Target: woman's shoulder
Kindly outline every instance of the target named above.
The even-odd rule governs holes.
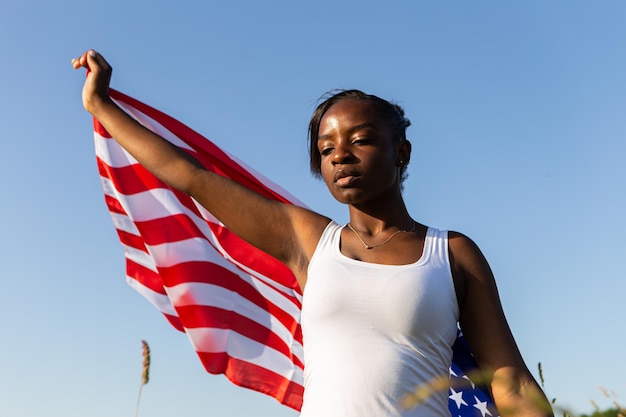
[[[453,264],[452,266],[457,268],[467,266],[471,264],[480,263],[484,262],[484,258],[477,244],[469,237],[465,234],[460,232],[451,230],[447,232],[448,236],[448,245],[450,258]]]
[[[463,233],[452,231],[449,234],[449,244],[448,244],[451,267],[455,278],[461,278],[466,286],[468,284],[468,280],[486,282],[494,280],[492,272],[486,259],[479,247],[473,240]]]
[[[450,251],[455,255],[460,256],[471,256],[481,252],[477,244],[469,237],[467,235],[457,231],[447,231]]]

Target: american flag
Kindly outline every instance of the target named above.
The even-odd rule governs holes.
[[[303,394],[303,367],[302,336],[299,322],[302,294],[292,273],[280,262],[243,241],[227,229],[205,209],[188,196],[171,188],[153,176],[115,142],[101,125],[94,119],[96,157],[106,202],[125,254],[127,282],[153,304],[176,329],[187,334],[205,369],[211,374],[223,374],[235,384],[267,394],[293,409],[300,410]],[[303,205],[297,199],[196,132],[173,118],[135,99],[111,89],[111,98],[125,111],[145,126],[195,157],[209,170],[232,179],[269,198],[291,204]],[[469,383],[465,386],[454,384],[450,391],[449,407],[452,416],[497,416],[487,392]],[[454,362],[450,370],[451,378],[463,381],[472,360],[460,337],[454,347]]]

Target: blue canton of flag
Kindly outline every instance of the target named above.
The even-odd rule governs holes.
[[[452,417],[499,417],[495,405],[487,388],[483,386],[476,385],[466,376],[479,369],[460,330],[458,336],[453,346],[453,357],[452,364],[450,368],[450,384],[448,408]]]

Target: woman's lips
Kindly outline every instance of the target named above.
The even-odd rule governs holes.
[[[334,180],[335,184],[339,186],[347,186],[353,183],[358,177],[358,173],[352,170],[347,170],[341,169],[335,173]]]

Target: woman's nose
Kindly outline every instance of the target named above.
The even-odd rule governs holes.
[[[334,151],[332,161],[335,164],[339,164],[352,162],[356,159],[351,150],[349,146],[342,144],[337,144]]]

